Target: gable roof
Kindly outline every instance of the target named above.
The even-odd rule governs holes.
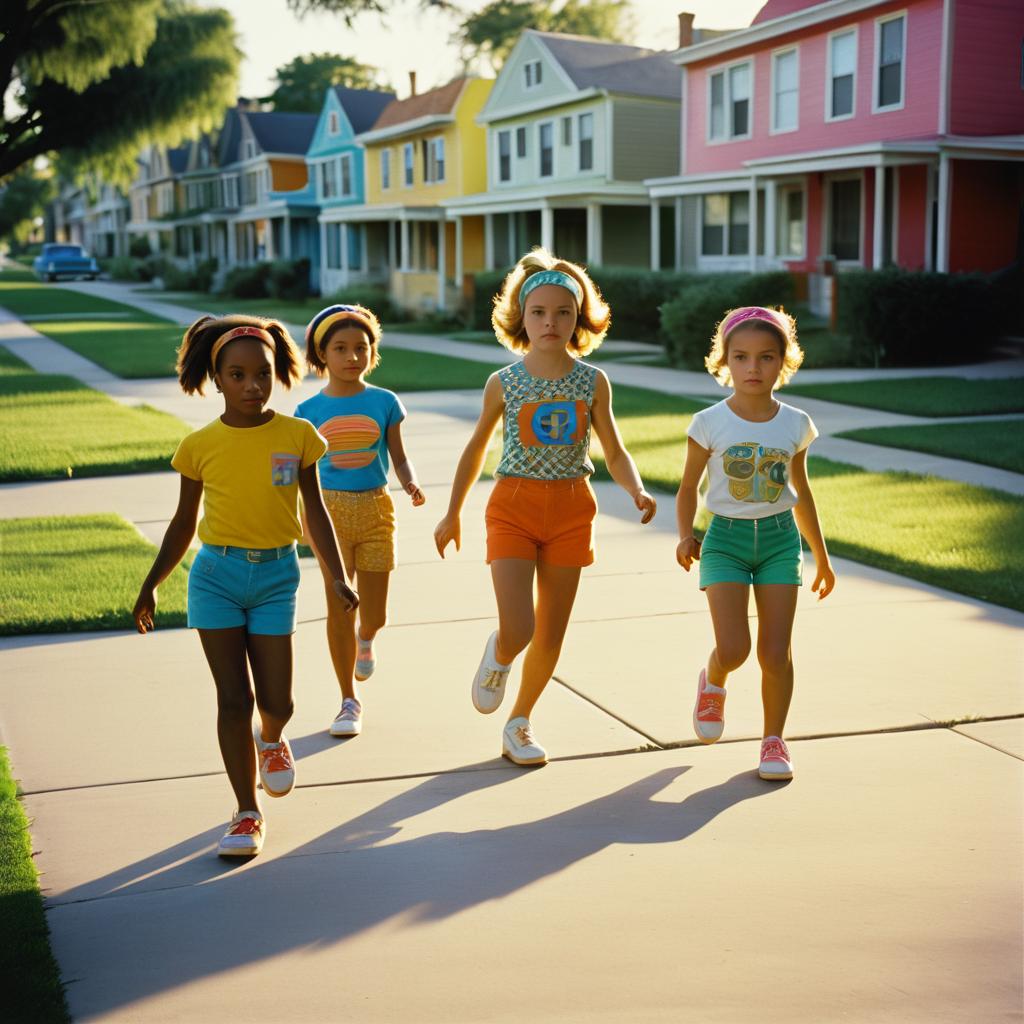
[[[241,136],[241,129],[240,108],[236,106],[227,110],[217,138],[216,162],[218,166],[225,167],[238,161]]]
[[[392,102],[396,101],[396,96],[393,92],[350,88],[342,86],[334,86],[333,90],[347,117],[355,134],[369,130],[374,125],[384,109]]]
[[[258,144],[265,153],[275,153],[305,155],[319,119],[319,114],[283,112],[246,111],[245,117]]]
[[[169,167],[172,173],[176,174],[180,174],[186,171],[191,150],[191,144],[186,144],[178,147],[169,147],[166,151],[167,159]]]
[[[464,75],[434,89],[411,96],[403,100],[394,99],[386,106],[371,127],[375,130],[391,127],[423,118],[452,114],[464,87],[470,79]]]
[[[823,0],[767,0],[752,19],[751,25],[755,25],[802,10],[806,8],[819,5]]]

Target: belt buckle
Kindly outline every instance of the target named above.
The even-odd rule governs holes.
[[[257,550],[247,550],[246,555],[247,562],[257,563],[262,562],[261,551]]]

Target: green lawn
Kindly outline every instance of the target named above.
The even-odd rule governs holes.
[[[140,472],[166,469],[180,439],[189,431],[186,425],[174,417],[147,407],[129,408],[69,377],[34,373],[12,355],[0,348],[0,482]]]
[[[787,385],[787,392],[828,401],[918,416],[945,417],[1024,412],[1024,378],[982,380],[947,377],[920,377],[884,379],[860,382]]]
[[[899,427],[868,428],[845,432],[837,436],[874,444],[928,453],[988,465],[1018,473],[1024,473],[1024,421],[986,421]]]
[[[491,373],[509,360],[505,358],[508,353],[496,346],[494,364],[443,356],[436,356],[426,352],[387,347],[385,342],[381,348],[381,362],[368,379],[372,384],[394,390],[401,396],[402,392],[447,389],[482,389]]]
[[[17,794],[17,786],[12,777],[6,749],[0,746],[0,975],[4,980],[2,995],[2,1019],[13,1024],[63,1024],[70,1021],[57,965],[52,955],[33,854],[28,822]]]
[[[141,585],[155,558],[155,548],[130,524],[114,514],[80,516],[61,516],[0,520],[0,544],[5,556],[0,565],[0,593],[5,595],[0,606],[0,635],[134,628],[130,613]],[[157,627],[183,626],[186,621],[186,572],[179,566],[159,589]]]
[[[0,306],[5,307],[17,316],[44,316],[50,314],[102,314],[131,312],[134,317],[146,318],[145,314],[125,305],[97,296],[83,293],[35,280],[31,274],[25,274],[19,271],[5,270],[0,275]]]
[[[143,314],[140,319],[33,321],[33,328],[120,377],[130,379],[165,377],[175,375],[176,351],[182,340],[183,328],[165,321],[147,319]]]

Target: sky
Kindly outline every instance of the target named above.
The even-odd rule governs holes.
[[[225,8],[232,13],[239,32],[241,48],[246,55],[242,66],[240,94],[252,97],[269,95],[276,69],[297,56],[317,52],[338,53],[381,68],[401,98],[409,94],[409,70],[417,71],[417,88],[421,91],[444,83],[459,71],[459,50],[449,41],[459,20],[456,15],[432,9],[423,10],[415,0],[397,0],[387,18],[369,14],[359,15],[350,30],[340,17],[318,14],[299,19],[287,8],[286,0],[202,0],[202,6]],[[677,5],[663,0],[632,0],[634,30],[633,43],[655,49],[674,49],[677,39],[677,12],[685,9],[696,15],[695,27],[732,28],[747,26],[764,0],[678,0]],[[462,3],[466,12],[479,10],[485,3]]]

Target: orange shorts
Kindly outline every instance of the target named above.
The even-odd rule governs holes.
[[[597,510],[596,496],[586,477],[549,481],[518,477],[502,477],[497,480],[486,507],[487,563],[503,558],[523,558],[559,566],[580,567],[592,564],[594,560],[593,525]]]

